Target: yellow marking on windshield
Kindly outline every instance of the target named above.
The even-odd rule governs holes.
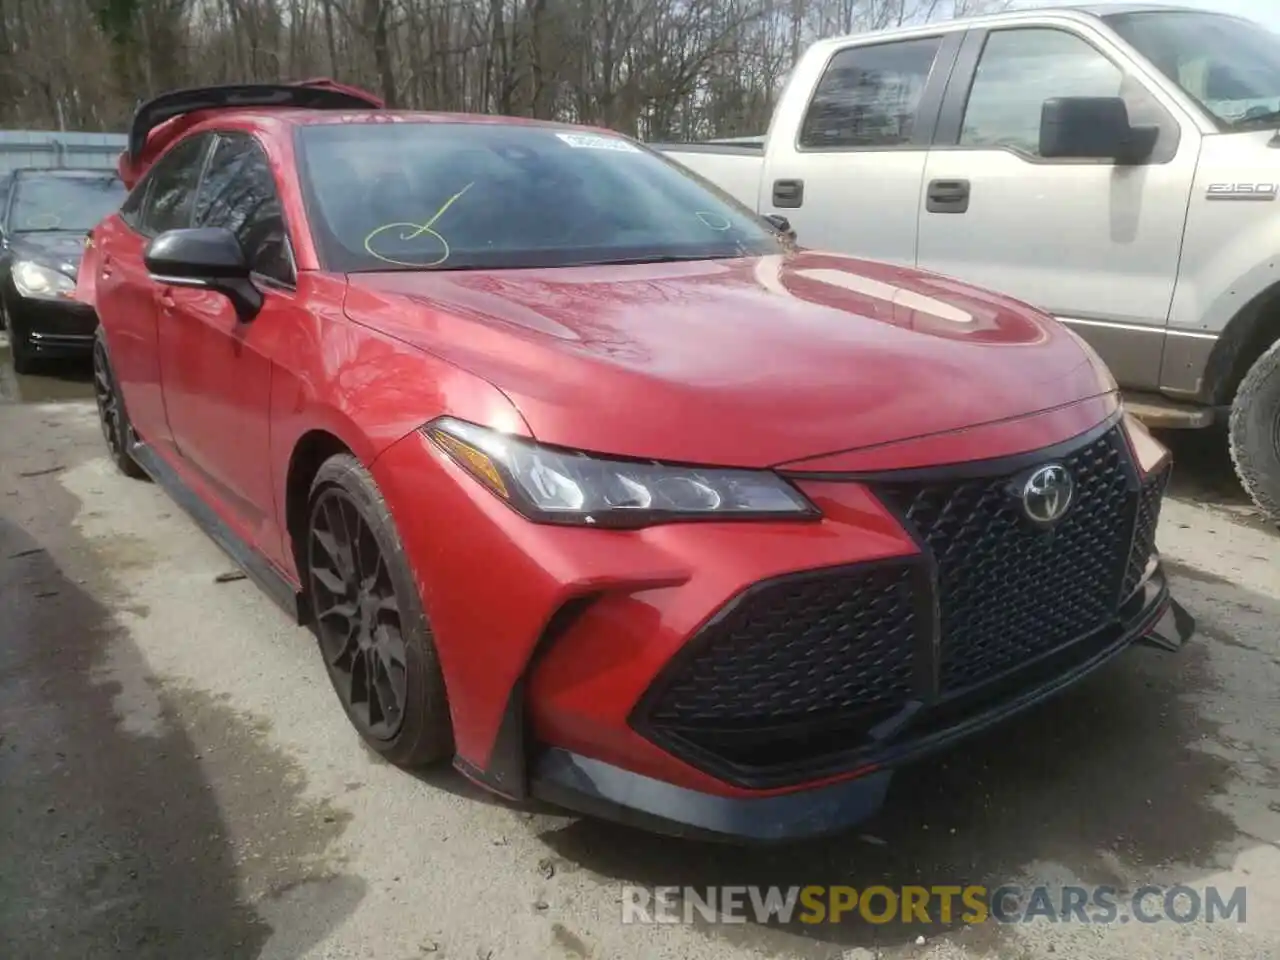
[[[61,218],[58,214],[52,213],[42,213],[29,216],[25,221],[25,225],[28,229],[37,230],[55,230],[61,226]]]
[[[475,184],[473,180],[447,199],[429,220],[421,224],[410,222],[395,222],[382,225],[371,231],[364,240],[364,248],[371,255],[377,259],[390,264],[399,266],[428,268],[438,266],[446,261],[451,253],[448,242],[443,235],[433,229],[434,225],[455,202],[459,199]],[[375,238],[397,228],[401,230],[399,242],[407,242],[426,235],[438,240],[444,252],[436,259],[428,262],[414,262],[399,260],[379,253],[372,247]]]

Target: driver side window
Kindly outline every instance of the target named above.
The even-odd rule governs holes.
[[[195,202],[194,219],[195,226],[228,228],[235,234],[247,256],[252,270],[264,277],[289,286],[296,284],[296,276],[279,194],[269,160],[262,146],[249,134],[220,134]]]
[[[1058,97],[1119,97],[1124,79],[1123,72],[1084,40],[1059,29],[1027,28],[995,31],[987,39],[969,95],[960,142],[964,146],[1007,146],[1033,156],[1038,154],[1041,112],[1044,101]]]
[[[146,236],[154,236],[169,230],[190,227],[195,194],[210,140],[208,134],[201,134],[180,142],[159,160],[133,193],[143,202],[137,229]],[[129,215],[129,207],[133,200],[132,195],[126,203],[125,217]]]

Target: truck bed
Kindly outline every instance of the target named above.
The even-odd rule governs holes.
[[[759,189],[764,165],[764,136],[720,141],[711,141],[696,143],[650,144],[650,147],[695,172],[727,192],[753,210],[758,210]]]

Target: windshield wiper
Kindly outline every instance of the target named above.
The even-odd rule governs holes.
[[[613,259],[575,261],[563,266],[598,266],[652,264],[696,261],[718,259],[725,259],[739,256],[743,254],[700,254],[696,255],[657,255],[630,257]]]

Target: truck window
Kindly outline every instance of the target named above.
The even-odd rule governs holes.
[[[1205,12],[1174,11],[1110,14],[1106,19],[1112,28],[1203,107],[1223,126],[1239,129],[1256,122],[1266,126],[1275,125],[1274,113],[1280,106],[1280,36],[1253,23],[1230,16]]]
[[[1007,147],[1033,155],[1038,154],[1041,113],[1044,102],[1055,97],[1088,96],[1112,97],[1124,95],[1125,79],[1123,71],[1082,38],[1061,30],[1046,28],[1026,28],[993,31],[986,41],[968,98],[960,140],[961,145]]]
[[[934,37],[843,49],[833,56],[820,80],[801,127],[799,145],[803,148],[855,148],[900,146],[911,142],[918,107],[942,39]]]

